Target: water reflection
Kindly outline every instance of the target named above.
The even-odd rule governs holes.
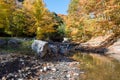
[[[120,80],[120,62],[117,61],[106,56],[95,54],[89,53],[91,54],[83,53],[77,53],[73,56],[73,60],[74,59],[80,62],[81,63],[79,67],[80,67],[80,69],[85,71],[85,72],[84,76],[83,74],[79,77],[81,77],[81,80]]]

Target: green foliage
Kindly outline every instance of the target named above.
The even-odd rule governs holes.
[[[37,39],[42,39],[49,38],[47,37],[49,33],[55,32],[55,31],[54,27],[55,23],[51,21],[54,21],[52,20],[52,16],[50,12],[46,9],[43,1],[41,0],[35,0],[34,4],[33,5],[33,13],[32,11],[33,15],[33,16],[35,20],[35,25],[33,26],[36,30]]]
[[[53,26],[55,30],[55,32],[51,33],[49,36],[50,39],[54,41],[62,41],[64,36],[65,36],[66,33],[65,28],[66,25],[65,24],[63,21],[63,19],[55,13],[52,13],[52,18],[55,25]]]
[[[0,47],[1,54],[2,53],[9,53],[7,52],[12,53],[23,54],[30,55],[34,55],[34,53],[31,48],[31,43],[32,45],[33,41],[32,39],[28,40],[24,40],[21,38],[17,47],[12,47],[6,44],[5,46]],[[0,37],[2,39],[7,42],[11,39],[13,38],[9,37]],[[18,40],[20,39],[18,38],[17,38]]]
[[[56,13],[52,13],[48,11],[44,4],[43,0],[36,0],[32,1],[26,0],[23,2],[23,6],[21,7],[17,7],[15,3],[15,1],[9,0],[11,1],[7,1],[1,0],[0,3],[0,11],[1,9],[0,16],[0,27],[1,33],[8,34],[12,36],[32,36],[36,35],[37,37],[37,39],[49,39],[52,35],[53,37],[54,33],[61,37],[61,36],[63,37],[65,33],[64,26],[65,28],[65,26],[62,20]],[[12,1],[11,3],[9,2]]]
[[[9,1],[0,0],[0,28],[2,31],[2,33],[6,32],[9,26],[9,18],[11,14],[11,13],[13,10],[14,9],[10,7],[13,6],[14,6],[14,2],[10,0],[11,2],[10,4]]]
[[[61,36],[65,36],[66,32],[65,34],[65,24],[60,24],[57,29],[57,31]]]
[[[47,39],[48,40],[49,39],[54,41],[55,39],[55,41],[63,38],[65,34],[65,24],[63,22],[62,18],[60,17],[55,13],[51,13],[47,11],[46,12],[43,17],[42,19],[44,20],[40,21],[40,24],[38,28],[37,29],[37,38],[40,39]]]
[[[11,35],[16,35],[14,36],[22,35],[24,32],[25,27],[25,23],[26,19],[25,21],[25,16],[23,12],[21,11],[23,10],[18,10],[20,9],[17,10],[12,13],[12,16],[10,20],[11,20],[10,24],[9,31],[11,31]]]

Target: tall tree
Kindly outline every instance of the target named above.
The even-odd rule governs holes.
[[[42,1],[44,0],[35,0],[35,1],[31,7],[32,7],[31,13],[32,13],[35,20],[35,25],[33,26],[35,31],[36,31],[37,38],[40,39],[44,39],[48,36],[50,36],[47,34],[54,32],[55,32],[54,24],[55,26],[55,24],[53,20],[52,15],[47,9],[45,6],[44,2]]]

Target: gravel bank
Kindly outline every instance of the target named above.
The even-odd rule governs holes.
[[[79,62],[77,62],[68,58],[69,57],[62,56],[60,55],[55,58],[53,57],[45,60],[41,59],[37,59],[36,57],[32,56],[23,55],[7,54],[1,54],[0,57],[0,79],[3,80],[79,80],[79,77],[81,73],[85,73],[79,70],[81,69],[78,68]]]

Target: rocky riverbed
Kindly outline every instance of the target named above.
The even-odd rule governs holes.
[[[67,57],[59,55],[58,56],[44,59],[39,59],[33,56],[23,55],[14,54],[10,53],[12,54],[0,54],[0,80],[79,80],[80,78],[79,79],[80,74],[84,74],[84,72],[80,70],[79,66],[78,68],[79,62],[73,60]]]

